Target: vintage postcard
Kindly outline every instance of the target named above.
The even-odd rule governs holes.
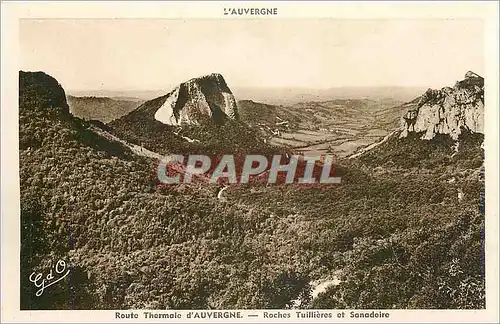
[[[498,2],[290,2],[66,2],[2,2],[2,264],[1,322],[129,323],[158,322],[206,323],[415,322],[498,322]]]

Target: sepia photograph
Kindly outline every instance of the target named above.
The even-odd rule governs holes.
[[[136,310],[266,310],[254,319],[285,318],[306,321],[340,316],[326,310],[358,310],[344,315],[353,319],[390,317],[384,310],[486,310],[486,233],[485,157],[491,146],[486,146],[485,110],[499,108],[488,106],[485,24],[481,19],[403,19],[279,18],[279,8],[262,3],[262,9],[220,9],[223,19],[101,18],[24,18],[18,20],[18,104],[16,148],[18,155],[19,279],[17,283],[19,310],[113,310],[112,319],[140,318],[151,319],[162,315]],[[238,319],[241,313],[227,312],[217,316]],[[253,15],[250,20],[235,15]]]

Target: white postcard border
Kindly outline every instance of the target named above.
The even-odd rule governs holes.
[[[433,323],[446,322],[494,322],[498,320],[498,251],[498,178],[499,93],[498,72],[498,48],[499,30],[497,2],[327,2],[241,2],[144,2],[50,2],[2,3],[2,29],[1,136],[1,204],[2,208],[1,231],[1,265],[1,310],[2,322],[48,322],[52,323],[91,322],[111,323],[120,321],[129,322],[176,322],[172,320],[145,319],[125,320],[115,319],[115,311],[19,311],[19,191],[18,120],[17,102],[18,94],[18,20],[32,18],[114,18],[197,19],[202,18],[225,19],[289,19],[298,18],[375,19],[482,19],[485,24],[485,52],[486,56],[485,99],[486,230],[486,288],[486,310],[387,310],[391,314],[389,320],[376,319],[377,322]],[[223,7],[278,7],[278,16],[232,17],[223,15]],[[310,318],[306,320],[290,319],[263,319],[263,310],[240,311],[245,315],[259,313],[258,322],[325,322],[325,320]],[[234,322],[234,319],[192,320],[185,319],[181,322]],[[257,318],[245,316],[241,322],[255,322]],[[334,318],[332,322],[346,322],[351,321]],[[350,310],[330,310],[334,313]],[[366,319],[351,320],[366,323]],[[189,311],[176,311],[183,314]],[[158,314],[163,311],[151,311]]]

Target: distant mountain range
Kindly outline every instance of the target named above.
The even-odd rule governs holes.
[[[338,87],[322,89],[306,88],[290,88],[238,87],[233,86],[231,89],[237,100],[250,100],[278,105],[287,105],[310,101],[323,101],[339,99],[370,99],[374,100],[381,99],[390,98],[401,101],[410,101],[421,93],[425,91],[426,87],[403,87],[395,86],[373,87]],[[165,94],[175,87],[175,84],[162,90],[128,90],[124,91],[112,90],[80,90],[68,91],[69,95],[81,97],[88,96],[106,97],[127,100],[149,100]]]
[[[406,105],[408,111],[403,117],[403,131],[400,137],[406,137],[410,132],[418,133],[422,133],[421,137],[424,139],[430,139],[434,138],[436,134],[449,134],[455,141],[464,130],[476,133],[484,133],[484,78],[469,70],[465,75],[464,79],[455,83],[454,87],[445,87],[439,90],[429,89],[421,96]]]
[[[409,101],[426,89],[422,87],[408,87],[386,86],[384,87],[337,87],[324,89],[304,88],[263,88],[233,87],[233,91],[237,99],[248,99],[263,102],[270,104],[287,105],[311,101],[324,101],[340,99],[372,99],[370,100],[391,99],[401,101]]]
[[[436,132],[430,140],[421,139],[426,129],[443,130],[445,125],[455,125],[448,111],[464,116],[483,108],[480,79],[471,75],[451,90],[427,92],[406,104],[394,99],[333,99],[279,106],[247,100],[238,102],[239,118],[228,118],[222,125],[205,118],[205,122],[171,125],[154,118],[173,92],[169,90],[107,124],[75,117],[64,90],[57,80],[42,72],[19,72],[19,163],[20,195],[20,309],[292,309],[485,309],[484,198],[484,135],[471,127],[478,119],[457,118],[466,126],[455,139],[446,132]],[[407,137],[390,136],[383,142],[355,158],[335,161],[335,174],[343,177],[340,184],[275,185],[264,183],[224,186],[224,200],[220,199],[222,184],[186,184],[163,186],[158,179],[158,159],[167,154],[280,154],[285,144],[273,146],[263,140],[262,126],[284,141],[296,136],[308,146],[330,145],[333,150],[350,150],[363,139],[368,145],[391,130],[403,131],[398,122],[413,105],[417,106],[417,116],[423,112],[422,129],[408,131]],[[194,86],[171,102],[174,109],[199,109],[211,117],[207,109],[225,104],[223,93],[229,93],[219,80],[201,91]],[[70,265],[71,275],[50,287],[40,296],[35,295],[39,289],[29,279],[33,272],[50,273],[56,259]],[[84,103],[96,104],[91,113],[115,103],[109,98],[83,98]],[[317,294],[313,294],[318,282],[333,282]],[[306,143],[320,138],[328,143]],[[5,217],[19,217],[12,211]]]

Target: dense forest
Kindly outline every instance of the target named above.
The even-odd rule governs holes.
[[[89,96],[80,97],[76,96],[67,96],[67,99],[70,111],[74,116],[90,120],[98,120],[107,123],[128,113],[139,106],[142,102],[142,100],[134,98],[126,99],[128,98],[113,98]]]
[[[63,88],[47,74],[21,72],[19,89],[21,216],[21,309],[112,309],[143,308],[172,309],[291,308],[299,298],[301,308],[484,308],[484,185],[482,135],[464,133],[456,150],[448,138],[439,136],[430,141],[421,141],[417,137],[393,138],[359,158],[339,161],[337,168],[342,176],[342,184],[320,185],[233,185],[227,189],[227,200],[217,200],[219,185],[185,184],[158,188],[156,178],[157,161],[133,154],[127,147],[91,132],[91,123],[70,115]],[[189,152],[267,152],[276,148],[265,145],[251,128],[230,124],[185,130],[185,136],[196,138],[211,136],[213,146],[189,146]],[[181,145],[168,127],[161,127],[163,141],[152,142],[145,135],[158,125],[150,123],[133,133],[126,123],[114,130],[112,122],[109,130],[162,154],[180,149]],[[37,289],[28,279],[33,271],[47,273],[59,259],[69,263],[71,274],[60,283],[47,288],[41,296],[34,295]],[[341,282],[312,298],[313,281],[337,277]]]

